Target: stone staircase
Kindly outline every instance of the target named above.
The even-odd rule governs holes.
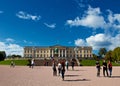
[[[52,64],[53,60],[49,59],[35,59],[34,63],[35,61],[35,66],[52,66]],[[78,64],[79,60],[78,59],[74,59],[75,65],[76,66],[80,66],[78,65],[79,63]],[[61,59],[57,59],[59,60],[55,60],[56,62],[57,63],[63,60]],[[69,61],[69,66],[71,66],[71,60],[69,58],[68,63]]]

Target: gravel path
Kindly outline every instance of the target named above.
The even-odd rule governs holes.
[[[102,70],[101,68],[101,76],[99,77],[96,76],[96,68],[94,67],[75,67],[75,69],[73,72],[70,66],[69,71],[66,71],[65,75],[65,79],[66,80],[62,81],[61,76],[53,76],[52,73],[52,69],[51,67],[37,66],[32,69],[27,66],[16,66],[15,68],[11,68],[8,66],[0,66],[0,86],[120,86],[120,67],[113,67],[113,76],[111,78],[107,77],[103,77]]]

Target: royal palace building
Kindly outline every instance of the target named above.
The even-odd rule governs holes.
[[[54,46],[25,46],[24,49],[24,57],[40,58],[47,58],[45,59],[50,58],[55,58],[53,57],[58,58],[63,58],[68,59],[76,57],[79,58],[92,58],[93,57],[92,52],[92,47],[90,46],[64,46],[56,45]]]

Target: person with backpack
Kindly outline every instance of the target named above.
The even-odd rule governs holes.
[[[112,62],[110,60],[108,63],[108,67],[110,78],[112,75]]]

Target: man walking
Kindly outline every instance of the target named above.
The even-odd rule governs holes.
[[[105,60],[103,62],[103,74],[105,78],[105,71],[108,77],[108,73],[107,64]]]

